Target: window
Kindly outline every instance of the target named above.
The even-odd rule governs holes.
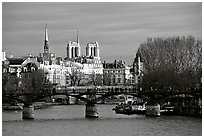
[[[112,79],[113,81],[114,84],[116,80],[115,76],[114,75]]]
[[[56,83],[56,79],[53,79],[53,83]]]
[[[121,83],[121,78],[118,78],[118,83]]]
[[[24,72],[27,72],[27,68],[24,67]]]

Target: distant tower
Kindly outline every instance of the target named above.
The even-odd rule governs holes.
[[[77,30],[77,44],[79,44],[79,39],[78,32],[78,28]]]
[[[142,72],[144,71],[143,66],[143,62],[140,50],[138,50],[136,54],[136,56],[133,63],[133,70],[135,79],[135,83],[139,83],[141,79],[141,76],[144,74]]]
[[[89,56],[100,58],[99,47],[98,42],[94,42],[96,43],[88,43],[86,49],[86,56],[90,57]]]
[[[67,45],[67,58],[69,58],[69,59],[81,56],[81,53],[79,41],[78,28],[77,31],[77,41],[75,42],[69,41],[69,43]]]
[[[45,32],[44,45],[44,51],[43,56],[45,61],[49,61],[50,60],[49,55],[50,55],[49,52],[49,45],[48,36],[47,23],[45,27]]]
[[[6,59],[6,52],[4,51],[2,51],[2,61],[5,61]]]

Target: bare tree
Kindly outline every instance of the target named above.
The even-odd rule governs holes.
[[[41,97],[43,92],[49,93],[53,92],[52,91],[53,86],[52,85],[45,75],[43,70],[39,69],[40,70],[36,70],[33,72],[25,72],[21,74],[21,78],[19,78],[14,75],[10,75],[10,73],[4,74],[3,85],[3,93],[8,94],[12,97],[13,96],[20,93],[20,94],[24,94],[24,101],[29,104],[30,103],[32,103],[34,99],[36,99],[39,97]],[[13,100],[11,97],[11,101]]]
[[[141,84],[144,89],[149,90],[151,89],[156,90],[178,90],[183,91],[181,90],[196,89],[201,89],[202,57],[202,41],[198,40],[191,36],[186,37],[172,37],[164,39],[162,38],[157,38],[153,39],[148,37],[147,41],[141,44],[138,52],[140,52],[142,56],[144,64],[144,75]]]
[[[24,92],[25,96],[25,99],[27,103],[32,103],[34,99],[36,100],[37,98],[42,96],[42,93],[47,93],[45,94],[52,93],[53,86],[42,69],[39,69],[32,72],[26,72],[21,75],[20,84],[19,90],[20,88],[23,94]]]
[[[11,97],[15,95],[17,92],[18,91],[19,79],[16,75],[10,75],[12,74],[5,72],[7,73],[3,73],[2,76],[2,94],[6,94],[11,95]],[[10,103],[8,104],[14,105],[16,103],[14,99],[13,98],[9,98],[9,99],[3,96],[2,97],[3,102]]]
[[[85,77],[84,73],[83,73],[76,69],[74,69],[70,72],[72,73],[69,73],[69,76],[71,83],[70,85],[73,86],[79,86],[81,81],[85,78]]]
[[[90,74],[90,79],[89,84],[96,86],[101,86],[103,83],[103,75],[101,74],[97,74],[93,72],[94,73]]]
[[[28,91],[28,93],[30,92],[34,93],[38,93],[42,90],[46,88],[47,89],[49,85],[51,90],[51,85],[52,85],[50,81],[48,79],[46,75],[42,69],[38,69],[33,72],[29,72],[25,73],[22,74],[21,77],[20,81],[22,85],[21,84],[21,88],[25,90],[26,94]]]
[[[111,85],[111,74],[105,72],[103,75],[103,84],[109,86]]]

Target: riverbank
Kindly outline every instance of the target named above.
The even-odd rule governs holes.
[[[60,103],[51,103],[41,102],[37,102],[33,104],[35,110],[36,109],[41,109],[49,107],[55,105],[60,105]],[[4,110],[22,110],[23,108],[23,104],[18,104],[16,105],[3,105],[2,108]]]
[[[41,109],[46,108],[51,106],[60,105],[68,105],[66,104],[60,103],[54,102],[56,103],[53,103],[49,102],[51,103],[45,102],[35,102],[34,104],[33,102],[34,109]],[[21,104],[13,105],[5,105],[7,104],[2,105],[2,109],[5,110],[22,110],[23,108],[23,104],[19,103]],[[100,104],[104,104],[111,105],[119,103],[121,101],[112,100],[109,100],[105,101],[105,103],[97,103]],[[87,103],[83,102],[78,102],[78,105],[84,105]]]

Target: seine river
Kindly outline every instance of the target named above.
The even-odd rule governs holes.
[[[26,121],[21,119],[22,111],[2,111],[2,135],[5,136],[7,135],[12,136],[22,135],[31,136],[38,136],[42,135],[47,136],[61,136],[59,135],[68,136],[86,136],[90,135],[99,136],[153,136],[157,135],[162,136],[179,136],[194,135],[192,136],[202,135],[202,119],[190,117],[176,116],[147,117],[143,115],[130,115],[132,116],[116,114],[112,111],[113,105],[98,105],[99,115],[100,117],[97,119],[88,119],[84,117],[85,105],[66,105],[62,106],[52,106],[48,108],[40,109],[34,111],[35,116],[35,120]]]

